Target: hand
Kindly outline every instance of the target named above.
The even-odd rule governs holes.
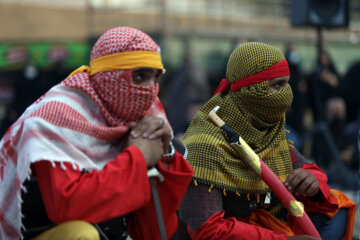
[[[143,154],[145,158],[146,163],[148,167],[156,165],[161,158],[164,153],[163,148],[163,144],[161,138],[151,139],[140,137],[135,138],[130,135],[128,138],[128,146],[133,145],[137,146],[141,151]]]
[[[310,171],[305,170],[301,168],[300,168],[293,170],[288,176],[285,182],[285,184],[288,188],[289,190],[293,190],[296,196],[297,195],[302,195],[305,197],[311,197],[316,195],[319,191],[319,183],[317,179],[312,175]]]
[[[164,119],[159,117],[153,116],[148,116],[138,122],[131,122],[129,123],[131,130],[131,136],[135,138],[140,137],[151,139],[161,138],[162,140],[164,153],[168,152],[172,135],[171,131],[169,127],[166,123]]]
[[[344,162],[349,166],[351,166],[353,159],[352,161],[353,157],[354,153],[355,155],[355,149],[353,145],[349,145],[347,146],[341,151],[340,156],[341,154],[341,160],[342,158]]]
[[[320,238],[316,238],[308,235],[299,235],[295,236],[289,236],[288,239],[291,240],[317,240]]]
[[[330,72],[330,71],[326,69],[324,70],[323,71],[321,75],[322,77],[322,81],[326,83],[332,87],[332,88],[336,88],[338,86],[339,82],[339,81],[336,75]]]

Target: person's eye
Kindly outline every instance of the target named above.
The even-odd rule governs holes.
[[[144,77],[143,74],[139,73],[137,75],[136,73],[133,77],[134,81],[139,82],[141,82],[142,81]]]
[[[274,87],[278,89],[286,85],[286,81],[280,81],[276,83],[275,83]]]

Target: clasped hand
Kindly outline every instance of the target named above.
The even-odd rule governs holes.
[[[147,166],[152,166],[156,164],[161,158],[163,154],[168,152],[172,135],[171,131],[168,125],[163,118],[158,117],[154,116],[148,116],[138,122],[130,122],[129,125],[131,130],[128,139],[128,145],[134,145],[138,147],[142,152],[145,158]]]

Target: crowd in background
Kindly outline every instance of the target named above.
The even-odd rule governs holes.
[[[321,51],[313,70],[309,75],[302,74],[299,65],[300,60],[296,56],[296,49],[293,47],[288,47],[286,53],[286,57],[289,63],[292,74],[290,83],[292,87],[294,95],[294,101],[292,107],[289,111],[287,121],[288,126],[294,130],[294,137],[297,142],[297,146],[303,151],[304,155],[311,159],[327,172],[330,185],[353,189],[359,189],[359,151],[357,147],[357,141],[359,133],[359,122],[360,118],[359,103],[359,98],[355,90],[358,84],[356,71],[360,71],[359,63],[354,63],[343,76],[339,74],[332,58],[327,51]],[[312,125],[306,126],[305,122],[306,114],[311,114]]]
[[[340,75],[328,51],[322,51],[313,67],[313,71],[309,73],[302,72],[301,61],[295,45],[287,43],[284,47],[285,56],[289,64],[291,74],[290,83],[294,96],[292,107],[288,110],[287,119],[287,128],[290,132],[288,136],[294,144],[309,160],[313,161],[327,172],[330,185],[348,189],[359,189],[359,150],[357,146],[360,124],[360,97],[358,97],[359,82],[357,78],[360,74],[360,59],[352,64],[344,75]],[[225,75],[227,58],[217,70],[200,68],[194,62],[190,45],[186,45],[181,67],[177,69],[170,69],[162,78],[160,84],[160,94],[174,132],[175,136],[181,139],[196,112],[212,95],[218,84]],[[3,135],[11,124],[25,109],[29,105],[51,87],[65,78],[72,70],[63,68],[61,64],[49,70],[41,70],[30,64],[12,76],[15,80],[14,87],[14,98],[8,104],[0,126],[0,134]]]

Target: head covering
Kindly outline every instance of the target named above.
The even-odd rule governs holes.
[[[240,160],[229,144],[229,140],[224,131],[217,127],[208,119],[208,114],[215,106],[220,106],[218,114],[230,128],[240,135],[281,180],[285,180],[287,176],[292,170],[291,157],[285,133],[285,111],[290,106],[292,99],[291,87],[288,85],[276,93],[270,93],[268,80],[278,77],[289,75],[285,58],[281,51],[264,43],[251,42],[240,45],[234,50],[229,59],[226,73],[227,79],[223,80],[215,94],[199,111],[188,128],[183,140],[188,149],[188,155],[187,159],[194,169],[194,180],[219,188],[241,193],[263,193],[269,190],[267,185]]]
[[[21,223],[21,191],[24,181],[31,176],[30,164],[43,160],[53,162],[67,162],[72,163],[74,169],[90,171],[94,169],[101,170],[106,163],[114,159],[124,148],[122,137],[129,131],[128,122],[138,120],[147,115],[156,115],[167,120],[161,103],[156,96],[158,92],[158,86],[150,87],[136,86],[131,83],[132,69],[140,67],[163,69],[158,45],[146,34],[136,29],[127,27],[119,27],[110,30],[103,34],[94,46],[91,53],[90,66],[83,66],[76,70],[66,79],[51,89],[28,108],[23,114],[9,129],[0,142],[1,149],[0,162],[0,239],[19,239]]]
[[[111,125],[125,125],[129,122],[139,120],[146,115],[151,105],[155,100],[159,90],[157,82],[155,87],[149,86],[140,86],[131,83],[132,69],[140,67],[163,69],[161,61],[160,50],[159,46],[146,34],[136,29],[127,27],[120,27],[109,30],[102,35],[95,44],[92,50],[90,60],[90,67],[82,67],[74,71],[64,84],[74,88],[79,88],[99,103],[102,112]],[[117,100],[122,98],[122,102]],[[82,72],[87,74],[80,75]]]

